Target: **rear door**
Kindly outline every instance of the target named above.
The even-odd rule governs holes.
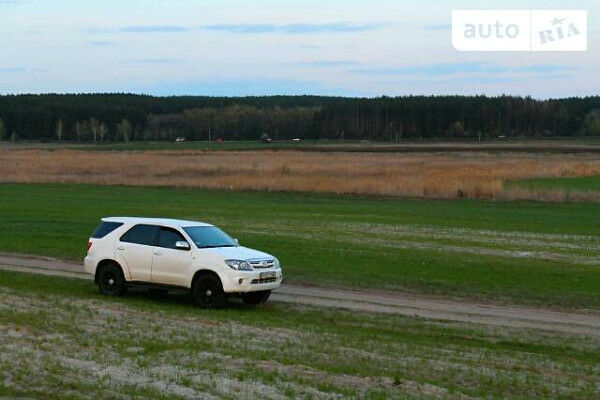
[[[117,257],[125,261],[133,281],[151,281],[152,263],[153,251],[158,237],[159,227],[154,225],[139,224],[134,226],[121,236],[116,248]]]
[[[177,241],[187,241],[179,231],[175,229],[166,227],[161,227],[158,234],[158,243],[153,252],[152,265],[152,281],[156,283],[183,286],[186,284],[187,278],[191,263],[191,251],[188,249],[178,249],[175,245]]]

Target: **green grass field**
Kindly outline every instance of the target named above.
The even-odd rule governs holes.
[[[600,309],[600,205],[584,203],[500,202],[466,200],[434,201],[286,193],[216,191],[167,188],[5,184],[0,186],[0,251],[26,253],[82,260],[87,239],[101,217],[120,215],[177,217],[206,221],[219,225],[246,245],[273,253],[282,261],[287,281],[315,284],[378,289],[468,298],[495,302]]]
[[[540,190],[550,190],[559,189],[573,191],[600,192],[600,176],[596,175],[597,176],[579,177],[551,178],[532,179],[524,180],[516,182],[512,182],[511,185],[516,185],[527,189]]]
[[[598,398],[599,338],[538,331],[449,322],[439,322],[406,317],[309,308],[276,302],[257,308],[234,305],[224,310],[201,310],[193,306],[188,296],[171,295],[154,298],[145,291],[133,291],[120,298],[101,297],[91,280],[60,278],[0,271],[0,397],[18,397],[56,399],[87,398],[192,398],[211,395],[220,398],[362,398],[366,399],[483,397],[490,398]]]

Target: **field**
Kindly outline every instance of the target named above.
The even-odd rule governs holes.
[[[350,140],[340,141],[327,139],[292,141],[284,140],[265,143],[256,140],[216,141],[191,140],[182,142],[162,141],[132,141],[127,143],[117,142],[93,143],[70,141],[32,141],[0,142],[0,149],[72,149],[94,151],[139,151],[190,150],[201,151],[276,150],[343,151],[347,150],[365,152],[379,151],[384,152],[396,152],[427,151],[455,151],[465,148],[472,151],[486,151],[499,152],[517,149],[527,152],[552,152],[563,153],[588,151],[597,153],[600,149],[600,139],[596,137],[574,137],[570,138],[513,138],[509,140],[493,139],[481,141],[475,141],[471,138],[465,139],[432,138],[414,139],[404,139],[400,142],[384,142],[361,140]]]
[[[323,148],[266,149],[258,143],[236,143],[225,149],[186,147],[148,147],[0,148],[0,255],[9,259],[11,253],[46,256],[81,262],[89,234],[103,216],[133,215],[172,217],[207,221],[220,226],[246,246],[266,250],[282,260],[286,286],[317,292],[311,303],[284,297],[283,291],[262,307],[248,307],[235,300],[224,310],[199,310],[185,294],[154,295],[142,290],[130,290],[123,298],[101,298],[91,280],[20,273],[0,268],[0,397],[89,398],[460,398],[599,398],[600,332],[595,331],[600,311],[600,154],[593,152],[574,153],[507,151],[366,152],[360,143],[330,152]],[[365,308],[340,305],[322,293],[363,295]],[[469,314],[469,307],[485,308],[494,322]],[[388,312],[381,299],[410,300]],[[512,320],[503,322],[499,309],[510,311]],[[441,303],[452,306],[453,314],[444,314]],[[418,311],[411,299],[425,303]]]
[[[600,192],[600,175],[593,175],[593,176],[562,178],[548,178],[528,179],[517,182],[517,185],[528,189],[539,190],[558,190],[568,192],[578,191],[579,192]]]
[[[458,297],[505,303],[600,309],[600,275],[596,272],[600,261],[600,215],[597,204],[458,200],[404,200],[384,198],[286,193],[242,192],[163,188],[79,185],[44,185],[6,184],[0,186],[0,218],[3,222],[0,240],[0,251],[46,255],[81,260],[88,236],[103,215],[143,215],[177,217],[209,221],[221,226],[249,247],[268,249],[281,258],[288,281],[322,285],[332,285]]]
[[[495,328],[481,325],[434,321],[388,315],[366,314],[275,303],[252,309],[239,305],[218,311],[203,311],[193,307],[187,297],[173,295],[153,298],[145,292],[134,292],[123,298],[100,297],[91,281],[48,277],[0,271],[0,396],[58,399],[87,397],[120,398],[364,398],[368,399],[405,398],[525,397],[594,398],[598,396],[599,337],[549,333],[530,329]]]
[[[561,201],[600,201],[600,192],[556,187],[551,190],[530,185],[512,185],[508,182],[543,178],[592,177],[600,175],[600,153],[565,154],[504,152],[499,154],[483,152],[376,153],[370,152],[272,151],[198,151],[194,150],[168,151],[90,151],[55,149],[51,151],[36,149],[0,150],[0,182],[43,183],[82,183],[107,185],[168,186],[237,190],[282,191],[369,195],[422,198],[472,198],[523,199]]]

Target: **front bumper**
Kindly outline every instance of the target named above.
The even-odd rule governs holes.
[[[282,279],[282,274],[281,269],[268,269],[270,270],[248,271],[237,271],[229,276],[229,278],[224,284],[224,291],[228,293],[243,293],[259,291],[272,290],[277,288],[281,285]],[[266,272],[275,272],[275,276],[272,278],[261,278],[261,274]]]

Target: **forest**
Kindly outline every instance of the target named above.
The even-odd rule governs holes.
[[[172,140],[181,136],[191,140],[258,140],[267,136],[276,140],[304,139],[359,140],[399,142],[405,140],[436,138],[483,140],[498,137],[516,138],[600,136],[600,96],[539,100],[528,97],[500,96],[416,96],[360,98],[313,96],[212,97],[204,96],[183,96],[159,97],[131,94],[46,94],[42,95],[0,95],[0,140],[24,140],[102,142],[154,140]]]

